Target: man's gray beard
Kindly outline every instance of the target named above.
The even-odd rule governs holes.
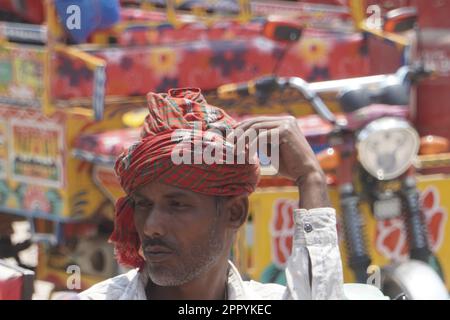
[[[208,238],[208,245],[206,248],[200,244],[194,245],[188,255],[184,263],[178,265],[173,269],[165,268],[161,267],[156,270],[152,269],[147,263],[146,267],[147,273],[151,281],[158,286],[179,286],[187,283],[199,277],[206,272],[210,270],[213,265],[217,262],[223,250],[224,244],[218,236],[217,230],[218,225],[217,216],[210,230]]]

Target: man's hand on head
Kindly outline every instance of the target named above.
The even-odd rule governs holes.
[[[271,136],[277,133],[278,137],[279,165],[278,171],[280,175],[295,181],[301,195],[300,200],[300,208],[307,209],[330,206],[325,176],[315,155],[312,149],[298,125],[296,118],[292,116],[262,116],[248,119],[241,122],[235,128],[236,145],[239,145],[239,141],[251,136],[248,131],[255,130],[259,136],[264,135]],[[257,141],[249,141],[250,145]]]

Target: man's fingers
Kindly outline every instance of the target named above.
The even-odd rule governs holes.
[[[280,150],[272,150],[272,148],[277,147],[278,149],[279,139],[278,134],[279,134],[278,129],[270,129],[260,133],[257,138],[253,139],[249,142],[248,152],[250,156],[254,156],[254,154],[260,151],[268,158],[274,156],[273,152],[274,153],[278,152],[278,156],[279,154]]]
[[[241,136],[244,132],[250,128],[256,126],[254,125],[260,124],[267,123],[267,129],[274,128],[272,123],[276,122],[278,126],[284,123],[289,120],[295,119],[294,117],[287,115],[285,116],[263,116],[250,118],[242,121],[228,134],[226,138],[227,142],[234,144],[239,136]],[[264,125],[258,126],[260,128],[264,128]]]
[[[268,128],[268,123],[263,124],[255,125],[251,128],[247,130],[244,134],[240,136],[235,145],[235,154],[245,158],[247,161],[255,156],[258,151],[261,150],[268,157],[272,156],[272,149],[279,146],[279,132],[277,124],[273,123],[272,128]]]
[[[281,122],[294,118],[291,116],[287,115],[285,116],[265,116],[255,117],[244,120],[238,124],[235,128],[236,129],[246,130],[253,125],[257,123],[268,122],[272,122],[276,121],[281,123]]]
[[[280,124],[279,121],[274,121],[272,122],[263,122],[254,124],[246,130],[245,131],[239,130],[235,132],[236,144],[237,146],[241,146],[245,145],[245,140],[247,139],[252,140],[260,135],[262,130],[271,130],[276,129],[278,130]]]
[[[239,139],[243,136],[248,136],[254,133],[258,134],[258,130],[263,128],[270,129],[276,127],[278,127],[280,123],[279,119],[273,118],[277,120],[267,121],[256,121],[256,119],[250,119],[252,120],[245,123],[241,123],[236,127],[232,130],[231,134],[227,135],[226,141],[232,144],[236,144]],[[263,118],[266,119],[268,118]]]

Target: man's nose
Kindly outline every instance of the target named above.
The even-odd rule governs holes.
[[[149,237],[165,236],[166,232],[167,218],[168,215],[164,213],[164,210],[158,206],[155,206],[149,213],[146,218],[144,228],[144,234]]]

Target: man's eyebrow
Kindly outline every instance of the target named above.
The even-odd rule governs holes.
[[[165,195],[163,196],[166,198],[172,198],[185,197],[189,197],[190,195],[189,193],[178,191],[174,192],[172,192]]]
[[[144,199],[149,200],[146,196],[143,195],[136,191],[136,192],[131,193],[130,197],[131,196],[132,198],[136,198],[135,197]]]

